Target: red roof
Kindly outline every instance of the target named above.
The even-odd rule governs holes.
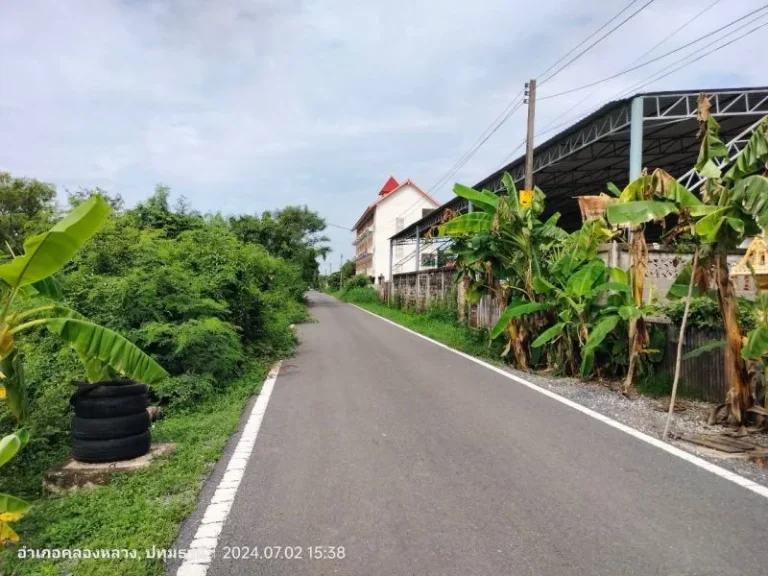
[[[391,176],[380,192],[378,198],[371,204],[367,207],[363,214],[352,228],[352,230],[356,230],[359,225],[366,220],[368,216],[372,214],[378,204],[388,198],[391,194],[408,185],[410,185],[431,202],[437,208],[439,204],[436,199],[419,187],[409,179],[406,179],[402,184],[398,184],[396,180]],[[393,184],[395,188],[389,189]]]
[[[384,196],[390,193],[399,187],[400,185],[391,175],[380,191],[378,196]]]

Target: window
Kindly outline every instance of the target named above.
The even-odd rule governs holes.
[[[403,230],[404,226],[404,218],[402,217],[397,217],[396,220],[396,232],[399,232]]]
[[[430,253],[421,253],[421,267],[433,267],[437,266],[437,253],[434,252]]]

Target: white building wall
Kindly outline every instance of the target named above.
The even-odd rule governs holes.
[[[374,269],[376,282],[383,273],[386,282],[390,279],[389,274],[390,265],[389,258],[389,238],[397,232],[398,218],[402,218],[402,228],[407,227],[422,218],[422,209],[427,208],[433,209],[438,207],[410,184],[407,184],[383,199],[377,206],[375,214],[374,251]],[[402,257],[412,256],[403,264],[402,268],[396,268],[395,273],[416,271],[416,263],[414,253],[415,245],[402,247]],[[397,246],[395,247],[394,262],[398,262]]]

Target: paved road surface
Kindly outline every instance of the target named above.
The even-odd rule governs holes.
[[[765,576],[768,572],[768,501],[761,497],[350,306],[313,293],[312,312],[318,322],[301,326],[301,343],[296,356],[285,363],[276,384],[254,450],[208,574],[213,576],[248,575],[388,575],[695,576]],[[343,545],[346,558],[338,560],[285,560],[223,559],[223,547]]]

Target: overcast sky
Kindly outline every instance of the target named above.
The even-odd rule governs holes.
[[[200,210],[252,214],[290,204],[306,204],[334,224],[350,227],[389,177],[410,178],[443,201],[450,199],[453,180],[473,184],[500,166],[524,137],[525,108],[514,114],[447,186],[432,188],[522,88],[528,78],[537,75],[624,7],[629,0],[390,0],[377,2],[344,0],[3,0],[0,16],[0,170],[53,182],[60,189],[98,186],[122,194],[130,206],[147,197],[158,182],[166,184]],[[620,71],[713,0],[658,0],[540,89],[541,97]],[[768,84],[764,55],[767,28],[645,88],[650,89],[709,88]],[[590,94],[566,119],[587,111],[673,61],[679,54],[594,89],[539,102],[537,114],[539,128]],[[760,6],[763,0],[722,0],[682,32],[668,40],[647,57],[661,54]],[[340,254],[352,255],[352,233],[330,227],[335,267]]]

